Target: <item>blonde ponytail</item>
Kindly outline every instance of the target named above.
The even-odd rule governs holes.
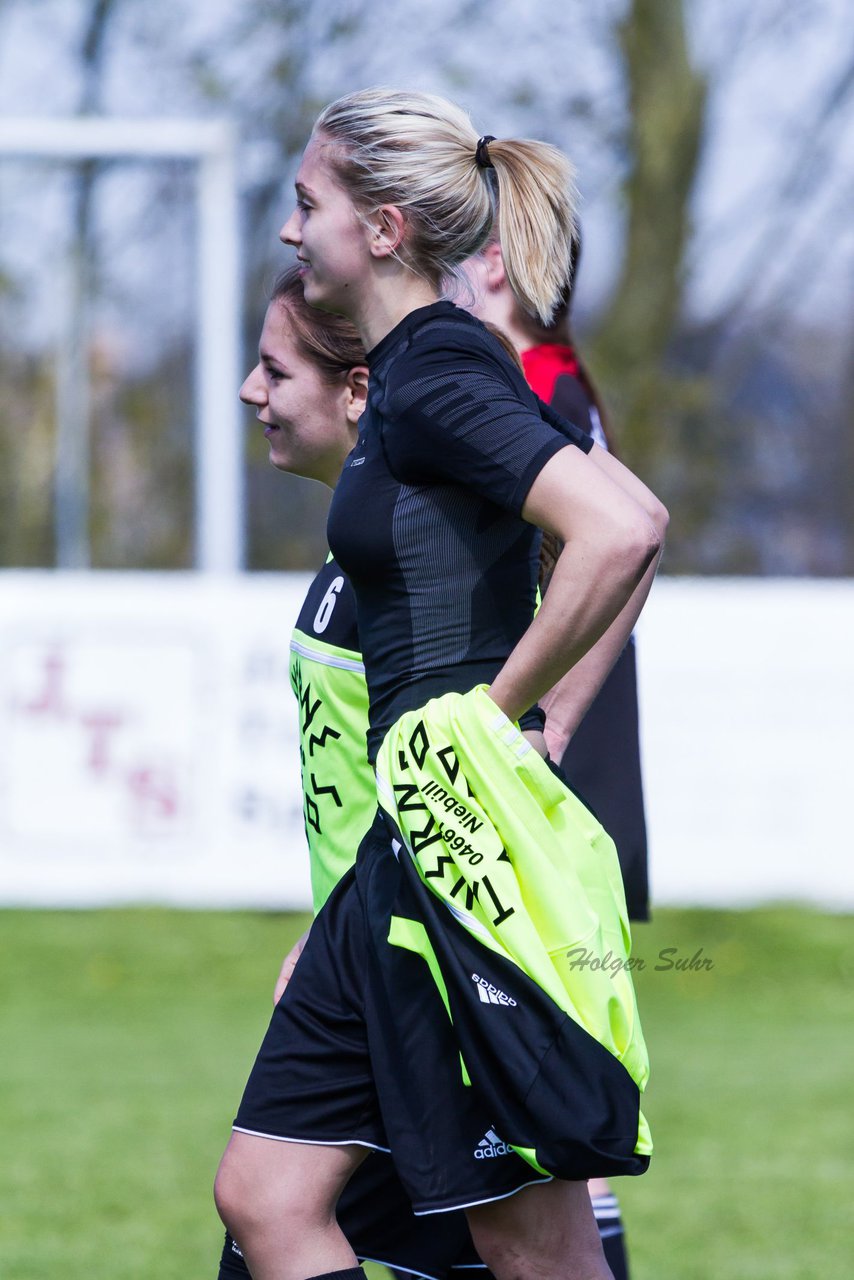
[[[487,151],[464,110],[437,95],[377,88],[346,95],[323,110],[315,125],[314,136],[330,144],[326,161],[362,217],[368,218],[385,203],[402,209],[408,225],[400,258],[417,274],[437,285],[444,276],[457,276],[460,264],[485,245],[496,214],[493,185],[487,166],[493,167],[499,195],[499,226],[509,281],[522,307],[548,324],[570,279],[571,243],[575,228],[573,170],[568,160],[554,146],[529,140],[489,140]]]
[[[489,158],[496,175],[498,191],[498,232],[508,282],[523,309],[548,326],[571,280],[573,239],[576,234],[576,193],[573,167],[563,152],[547,144],[526,139],[493,140],[489,144]]]

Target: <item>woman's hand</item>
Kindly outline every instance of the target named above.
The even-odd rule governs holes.
[[[523,730],[523,736],[540,755],[545,758],[549,755],[549,751],[547,739],[543,732],[538,729],[531,729],[527,730]]]
[[[274,991],[274,1005],[279,1002],[290,980],[308,937],[308,930],[298,940],[284,958]]]

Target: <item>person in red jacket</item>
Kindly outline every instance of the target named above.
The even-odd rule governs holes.
[[[577,672],[540,702],[547,714],[545,734],[551,756],[615,841],[620,861],[630,919],[643,921],[649,919],[647,838],[641,768],[635,642],[632,636],[594,698],[585,709],[586,689]],[[522,309],[507,280],[497,228],[484,248],[466,263],[465,273],[475,298],[467,308],[483,321],[499,327],[517,348],[527,381],[538,397],[593,437],[600,447],[615,454],[612,433],[599,395],[575,345],[570,328],[572,285],[567,290],[550,326],[546,326]],[[604,1180],[592,1180],[589,1188],[609,1264],[617,1280],[628,1278],[623,1227],[617,1200]],[[543,587],[547,587],[550,563],[554,561],[546,538],[541,558]],[[581,238],[574,240],[573,285],[577,277]]]

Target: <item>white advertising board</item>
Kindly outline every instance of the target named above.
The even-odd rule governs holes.
[[[0,574],[0,902],[56,905],[146,901],[200,905],[306,906],[309,894],[301,810],[295,704],[289,685],[288,640],[309,575],[222,577],[184,574]]]
[[[299,783],[296,705],[289,686],[288,641],[309,577],[301,574],[239,576],[8,572],[0,574],[0,904],[76,907],[133,901],[199,906],[307,907],[310,902]],[[660,578],[641,621],[638,637],[643,755],[654,903],[742,904],[796,898],[839,909],[854,909],[854,840],[845,806],[854,752],[854,584],[846,582],[692,580]]]
[[[854,754],[854,581],[682,579],[659,578],[640,621],[638,641],[644,776],[650,839],[652,900],[659,903],[739,905],[779,900],[801,900],[840,910],[854,910],[854,835],[848,809]]]

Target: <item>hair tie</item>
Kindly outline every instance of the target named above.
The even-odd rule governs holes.
[[[483,135],[478,141],[475,156],[477,166],[481,168],[489,168],[494,167],[488,153],[488,144],[495,139],[493,135]]]

